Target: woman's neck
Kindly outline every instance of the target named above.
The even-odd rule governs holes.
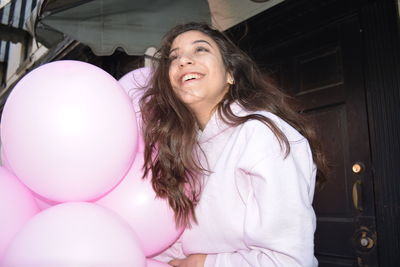
[[[195,115],[197,119],[198,124],[200,129],[203,131],[211,117],[213,112],[206,113],[202,112],[204,113],[195,113]]]
[[[195,108],[193,107],[191,107],[191,109],[195,116],[197,120],[198,125],[201,130],[205,130],[204,129],[215,111],[215,107],[211,107],[199,106]]]

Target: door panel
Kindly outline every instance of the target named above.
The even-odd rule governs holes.
[[[314,200],[314,206],[317,216],[317,229],[315,237],[315,251],[321,267],[356,266],[377,266],[375,222],[373,191],[365,94],[360,37],[360,30],[356,16],[329,25],[316,31],[305,33],[272,48],[266,46],[253,50],[253,55],[264,68],[274,73],[279,85],[300,101],[299,111],[305,113],[316,128],[327,156],[331,170],[324,188],[316,193]]]

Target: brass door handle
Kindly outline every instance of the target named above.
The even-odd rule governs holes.
[[[370,231],[367,227],[363,226],[362,226],[355,232],[353,241],[355,246],[356,246],[357,250],[364,252],[370,251],[372,249],[376,246],[376,232],[374,232]],[[366,266],[364,265],[359,265],[362,266]]]
[[[371,249],[375,244],[374,240],[369,236],[367,232],[362,232],[359,241],[361,246],[366,249]]]
[[[363,210],[362,203],[361,192],[361,188],[362,182],[359,180],[358,180],[353,184],[352,193],[353,204],[356,210],[362,211]]]
[[[364,164],[360,162],[357,162],[353,164],[352,167],[352,172],[355,174],[361,174],[364,170],[365,169]]]

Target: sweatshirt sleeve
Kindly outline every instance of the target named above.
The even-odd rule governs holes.
[[[176,242],[164,251],[152,258],[154,259],[166,263],[174,259],[182,259],[186,257],[184,253],[183,254],[182,244],[180,240],[179,238]]]
[[[247,249],[229,253],[209,254],[206,259],[205,267],[299,267],[306,267],[317,266],[317,262],[314,256],[314,248],[315,214],[312,207],[312,197],[314,192],[315,170],[307,140],[303,139],[291,145],[290,154],[286,157],[280,153],[270,153],[257,162],[250,168],[241,170],[244,174],[239,179],[247,180],[239,183],[248,183],[248,189],[244,198],[246,209],[244,221],[244,239]]]

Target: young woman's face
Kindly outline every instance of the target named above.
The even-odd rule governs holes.
[[[222,99],[229,87],[228,80],[230,80],[230,75],[225,68],[219,48],[215,41],[207,35],[198,31],[187,31],[177,36],[173,41],[169,55],[170,59],[169,76],[170,82],[175,93],[189,108],[197,110],[212,110]]]

